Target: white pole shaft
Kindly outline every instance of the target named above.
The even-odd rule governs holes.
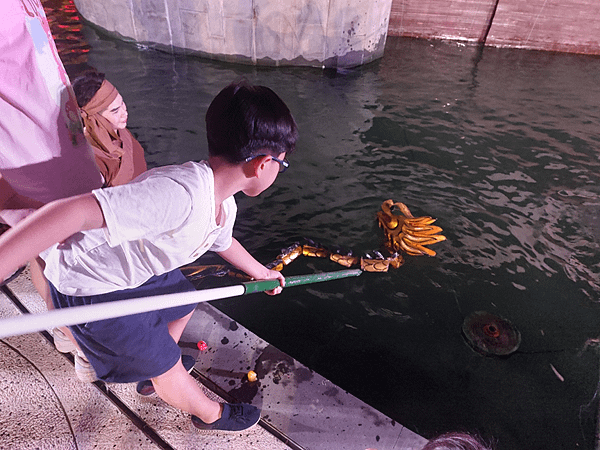
[[[56,327],[67,326],[124,316],[173,307],[244,295],[245,291],[245,285],[231,286],[202,290],[115,301],[91,305],[72,307],[35,314],[28,314],[0,320],[0,338],[48,330]]]

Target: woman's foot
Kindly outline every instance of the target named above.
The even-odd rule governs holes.
[[[81,381],[90,383],[95,382],[98,378],[96,373],[94,369],[83,353],[77,350],[75,357],[75,369],[77,376]]]

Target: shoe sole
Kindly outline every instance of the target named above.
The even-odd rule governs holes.
[[[233,431],[231,430],[209,429],[203,429],[197,428],[192,422],[191,426],[194,432],[196,432],[202,434],[212,434],[216,433],[227,434],[231,434],[242,433],[253,430],[258,424],[260,422],[260,418],[257,422],[249,427],[242,430]]]

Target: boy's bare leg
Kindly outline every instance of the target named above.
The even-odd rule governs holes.
[[[180,359],[176,365],[164,374],[152,379],[155,390],[159,397],[172,406],[194,415],[198,417],[206,423],[211,423],[217,420],[221,417],[221,405],[217,402],[210,400],[204,393],[196,381],[187,371],[184,367]],[[171,335],[175,342],[178,342],[186,326],[193,314],[193,311],[187,315],[175,321],[169,323],[168,328]]]
[[[205,394],[197,382],[187,371],[180,360],[173,368],[161,375],[152,379],[155,390],[159,397],[172,406],[196,416],[206,423],[211,423],[217,420],[221,417],[221,405],[217,402],[210,400]]]
[[[187,371],[184,367],[180,359],[176,365],[168,371],[152,380],[156,392],[160,398],[170,405],[194,415],[198,417],[206,423],[211,423],[220,418],[221,414],[221,405],[217,402],[210,400],[204,393],[196,381]],[[178,320],[169,323],[168,328],[171,335],[175,342],[179,341],[183,332],[194,311]]]
[[[184,330],[187,325],[193,314],[193,311],[187,315],[181,318],[169,323],[168,326],[169,332],[172,337],[176,343],[178,343]]]
[[[37,291],[46,304],[48,310],[50,311],[54,309],[49,287],[48,282],[43,273],[45,267],[45,263],[41,258],[37,257],[29,262],[32,282]],[[79,348],[69,328],[67,327],[60,327],[60,329],[73,343],[78,348]]]

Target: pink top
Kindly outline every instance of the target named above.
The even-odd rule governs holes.
[[[0,66],[0,172],[17,193],[43,202],[87,192],[102,185],[102,180],[94,161],[91,149],[85,138],[74,94],[51,35],[44,11],[39,0],[1,0],[0,5],[0,52],[2,59]],[[7,218],[3,210],[3,218]]]

